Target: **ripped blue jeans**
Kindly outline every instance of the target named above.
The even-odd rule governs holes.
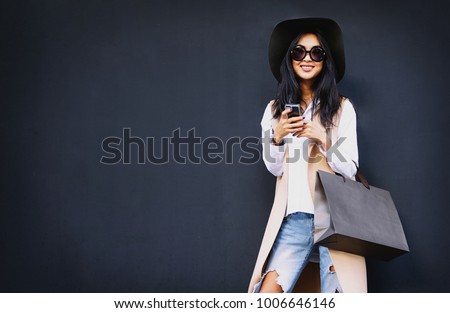
[[[295,212],[285,217],[277,236],[267,263],[266,270],[260,282],[255,285],[254,292],[259,292],[263,280],[266,274],[272,271],[276,271],[278,275],[277,283],[281,286],[282,290],[287,293],[292,291],[300,275],[308,263],[319,256],[320,271],[321,292],[328,293],[343,292],[339,283],[336,272],[331,269],[333,264],[328,249],[325,247],[314,245],[314,215],[302,212]]]

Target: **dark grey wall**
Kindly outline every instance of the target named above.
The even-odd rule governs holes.
[[[216,164],[177,164],[172,157],[165,165],[138,164],[138,145],[132,143],[130,164],[105,165],[100,163],[101,156],[112,156],[102,151],[102,139],[113,136],[121,138],[123,129],[129,128],[133,137],[169,137],[177,128],[183,137],[191,128],[203,139],[214,135],[224,141],[232,137],[259,137],[259,123],[266,103],[273,98],[276,87],[267,62],[267,44],[273,26],[283,19],[307,16],[327,16],[339,21],[345,35],[347,71],[340,90],[352,99],[358,112],[360,163],[371,184],[390,190],[403,221],[412,252],[388,263],[368,260],[369,289],[373,292],[450,292],[449,252],[446,233],[450,209],[445,199],[449,189],[445,131],[449,121],[449,27],[443,1],[319,1],[94,1],[2,1],[0,8],[1,59],[0,128],[1,149],[0,210],[1,269],[0,292],[245,292],[251,274],[272,202],[275,179],[266,171],[262,161],[249,165],[237,163],[238,156],[249,155],[234,147],[232,165],[223,161]],[[206,152],[196,145],[197,155]]]

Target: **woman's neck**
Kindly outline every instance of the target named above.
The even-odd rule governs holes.
[[[302,82],[299,86],[301,91],[302,97],[302,104],[307,105],[312,101],[313,97],[313,93],[312,82]]]

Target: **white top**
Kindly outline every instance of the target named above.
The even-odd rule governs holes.
[[[272,121],[272,101],[266,107],[261,123],[262,131],[263,160],[268,170],[275,176],[282,176],[284,156],[287,148],[288,153],[287,160],[289,169],[288,186],[288,199],[286,215],[298,211],[314,214],[314,208],[309,188],[308,171],[308,146],[310,139],[303,137],[295,137],[289,134],[285,137],[285,144],[281,146],[276,146],[270,143],[273,136]],[[334,171],[339,173],[346,177],[353,177],[357,170],[355,164],[358,164],[358,154],[356,124],[356,113],[351,102],[347,98],[342,104],[342,111],[339,124],[337,127],[337,138],[332,143],[332,147],[325,151],[320,145],[319,148],[323,155],[327,156],[327,162]],[[310,103],[302,116],[307,119],[311,118],[312,103]]]

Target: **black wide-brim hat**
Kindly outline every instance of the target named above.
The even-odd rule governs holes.
[[[345,59],[343,37],[342,31],[339,26],[335,21],[328,18],[301,18],[297,19],[286,20],[277,24],[273,30],[269,44],[269,63],[273,74],[279,82],[281,79],[280,67],[282,62],[292,41],[301,33],[314,32],[319,29],[329,46],[335,64],[336,74],[336,82],[340,81],[344,75],[345,71]]]

